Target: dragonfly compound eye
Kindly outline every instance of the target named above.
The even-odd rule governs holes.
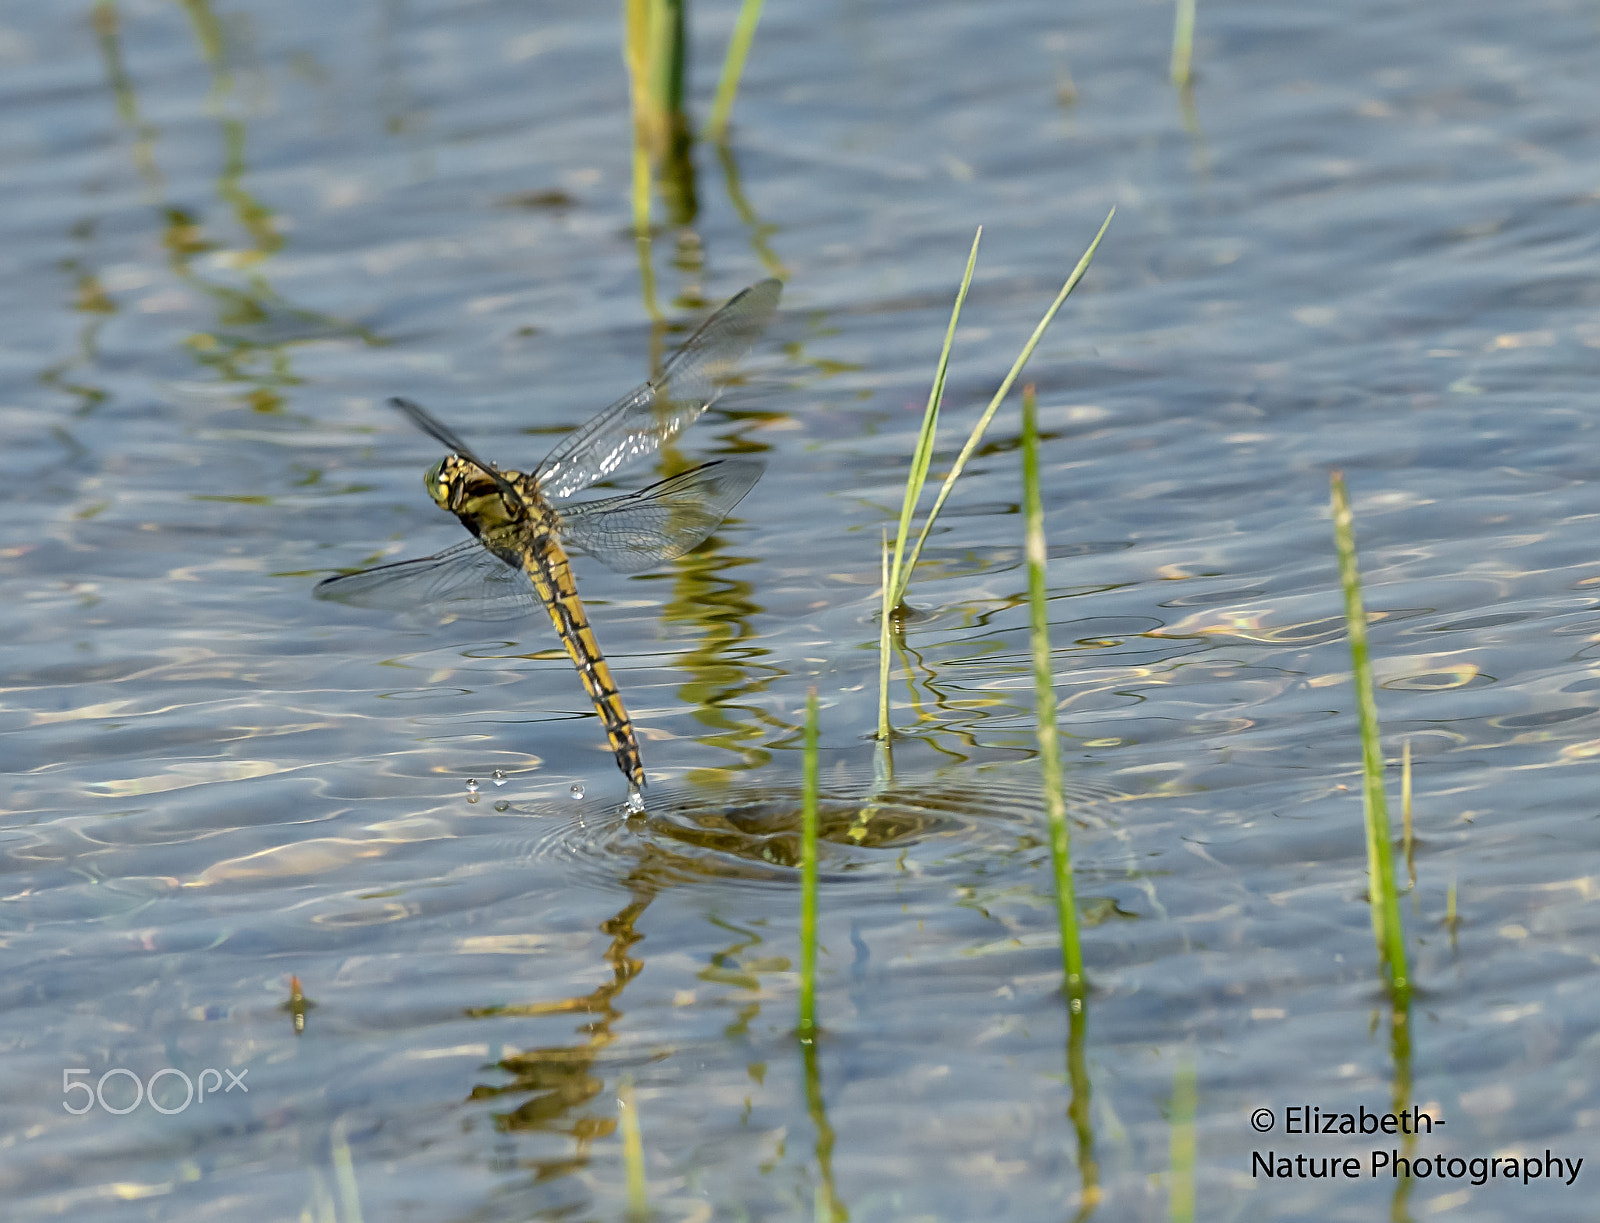
[[[425,477],[425,486],[431,498],[442,508],[450,509],[452,483],[444,471],[446,461],[441,461],[429,470]]]

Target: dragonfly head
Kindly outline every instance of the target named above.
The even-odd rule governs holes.
[[[432,467],[425,476],[425,485],[430,496],[443,509],[480,526],[491,526],[514,517],[499,486],[491,476],[474,463],[452,454]]]

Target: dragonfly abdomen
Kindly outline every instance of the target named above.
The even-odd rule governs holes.
[[[551,535],[538,536],[525,554],[523,567],[535,586],[601,720],[618,765],[633,787],[644,788],[646,780],[632,722],[604,657],[593,634],[577,592],[566,554]]]

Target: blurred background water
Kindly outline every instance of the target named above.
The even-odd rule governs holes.
[[[1360,1156],[1393,1143],[1257,1133],[1252,1108],[1386,1109],[1401,1093],[1447,1122],[1414,1153],[1588,1157],[1600,1118],[1593,757],[1600,751],[1592,394],[1600,370],[1600,19],[1591,4],[1200,5],[1194,82],[1166,82],[1172,9],[1166,4],[769,0],[723,149],[692,149],[693,199],[658,208],[653,266],[665,325],[652,325],[633,230],[621,5],[476,0],[18,0],[0,13],[0,1189],[7,1219],[612,1220],[625,1212],[615,1087],[633,1077],[654,1206],[665,1219],[1167,1219],[1173,1083],[1192,1066],[1198,1218],[1592,1219],[1589,1184],[1252,1178],[1251,1151]],[[680,447],[696,457],[753,453],[769,462],[758,487],[702,551],[627,579],[579,561],[580,587],[642,737],[650,815],[621,815],[622,785],[582,688],[545,623],[439,628],[312,601],[314,581],[339,569],[431,551],[461,538],[419,477],[440,449],[382,401],[405,393],[438,410],[491,458],[526,470],[558,437],[648,374],[710,307],[763,275],[786,275],[784,307],[749,376]],[[951,300],[974,227],[986,226],[976,280],[956,339],[946,411],[953,439],[986,399],[1111,204],[1119,212],[1092,268],[1037,353],[1056,679],[1095,988],[1070,1066],[1032,741],[1014,408],[1004,409],[933,539],[895,682],[896,785],[852,838],[874,728],[880,532],[894,512]],[[1419,992],[1407,1047],[1391,1037],[1366,911],[1353,702],[1327,510],[1327,470],[1345,469],[1355,499],[1387,749],[1416,759],[1416,888],[1403,901]],[[793,1041],[797,711],[814,683],[824,699],[823,1041],[806,1056]],[[247,1073],[243,1090],[150,1103],[105,1080],[101,1101],[62,1089],[121,1069]],[[730,0],[690,10],[688,110],[704,117],[737,8]]]

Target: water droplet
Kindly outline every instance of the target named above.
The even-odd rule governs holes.
[[[581,783],[575,783],[571,785],[569,792],[571,797],[574,801],[581,800],[585,794],[585,786]]]
[[[645,804],[642,795],[638,789],[630,789],[626,805],[629,815],[635,815],[643,813],[645,809]]]
[[[479,800],[479,796],[475,794],[469,794],[466,801],[470,804],[476,804]]]
[[[475,794],[479,788],[479,783],[474,779],[469,779],[466,783],[466,788],[470,794]]]
[[[494,804],[494,809],[498,812],[504,812],[508,810],[510,805],[508,801],[502,800]]]
[[[502,770],[496,768],[492,775],[492,780],[497,787],[506,784],[506,777]]]

